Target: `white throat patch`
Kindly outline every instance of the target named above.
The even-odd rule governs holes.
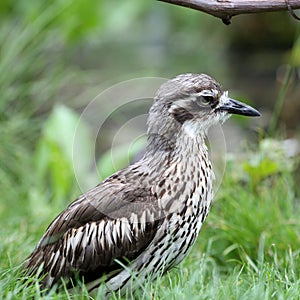
[[[194,122],[191,120],[187,121],[185,121],[182,127],[185,133],[192,138],[196,138],[202,130],[202,126],[197,122]]]

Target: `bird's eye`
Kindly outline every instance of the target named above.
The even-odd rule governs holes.
[[[212,104],[214,100],[215,99],[211,96],[203,96],[204,100],[207,104]]]
[[[201,105],[206,106],[211,105],[214,101],[214,97],[210,96],[201,96],[197,98],[198,103]]]

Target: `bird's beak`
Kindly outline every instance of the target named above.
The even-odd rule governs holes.
[[[237,114],[247,116],[259,116],[261,115],[257,110],[250,106],[236,100],[229,98],[227,98],[226,103],[222,104],[221,106],[216,109],[220,111],[225,111],[231,114]]]

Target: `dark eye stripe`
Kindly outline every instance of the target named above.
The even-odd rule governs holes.
[[[182,124],[186,121],[192,119],[193,119],[193,115],[184,108],[180,107],[174,109],[172,113],[174,117],[178,122]]]

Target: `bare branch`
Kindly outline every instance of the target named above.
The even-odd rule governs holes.
[[[194,9],[210,14],[214,16],[222,19],[225,24],[229,24],[231,17],[240,14],[278,11],[289,10],[292,15],[295,15],[293,9],[300,9],[300,0],[158,0],[160,1],[169,3],[190,8]]]

